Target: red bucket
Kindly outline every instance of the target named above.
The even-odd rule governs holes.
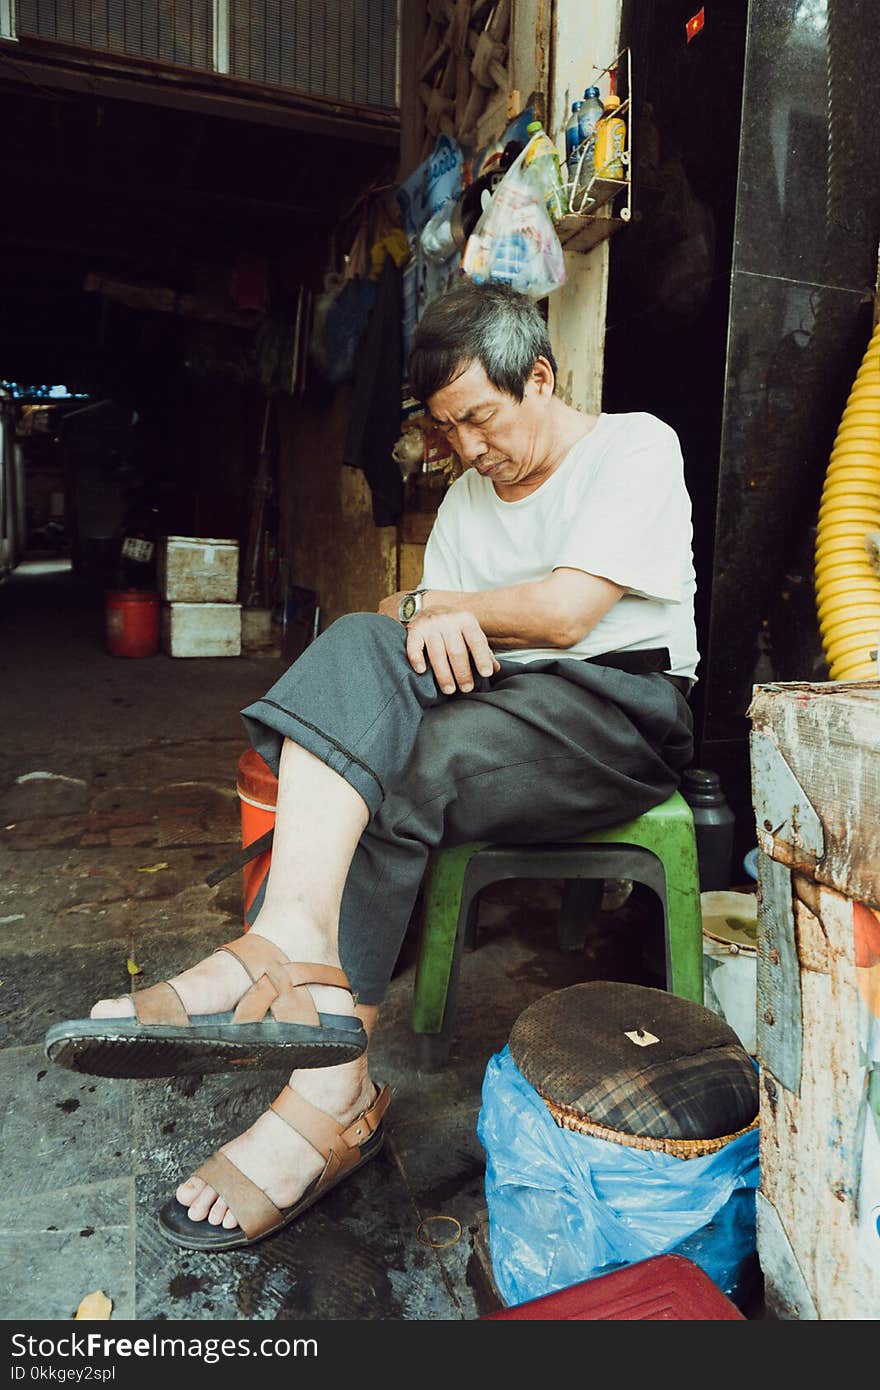
[[[106,595],[106,646],[111,655],[125,657],[145,657],[155,655],[159,648],[159,596],[157,592],[131,589],[118,591],[108,591]]]
[[[276,778],[260,755],[254,749],[247,749],[238,760],[237,787],[241,810],[241,839],[243,849],[274,827],[278,783]],[[272,850],[267,850],[243,866],[243,907],[245,932],[249,929],[248,912],[268,873]]]

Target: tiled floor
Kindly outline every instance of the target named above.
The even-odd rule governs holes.
[[[3,1022],[0,1234],[0,1319],[68,1320],[85,1295],[100,1288],[112,1299],[114,1318],[143,1320],[474,1319],[499,1305],[476,1238],[484,1206],[484,1154],[475,1131],[485,1064],[506,1042],[513,1019],[537,996],[583,979],[601,977],[655,983],[641,946],[660,929],[651,903],[638,898],[603,919],[584,953],[561,954],[554,940],[558,885],[539,881],[510,883],[486,890],[481,907],[481,946],[464,960],[455,1039],[448,1067],[434,1074],[417,1070],[409,1020],[414,948],[407,938],[374,1041],[374,1074],[393,1087],[387,1142],[379,1156],[277,1235],[248,1251],[212,1256],[176,1250],[159,1237],[154,1215],[179,1180],[222,1142],[247,1126],[284,1082],[284,1074],[129,1082],[79,1076],[46,1063],[40,1042],[51,1021],[85,1014],[94,998],[130,988],[129,959],[141,967],[144,984],[165,977],[239,932],[242,887],[238,874],[211,889],[203,880],[239,844],[240,820],[234,773],[245,742],[237,711],[273,683],[282,666],[274,657],[124,660],[106,653],[102,596],[68,574],[25,565],[0,590],[0,710],[6,735],[0,755],[0,1004]],[[423,1243],[458,1228],[462,1236],[452,1245]]]

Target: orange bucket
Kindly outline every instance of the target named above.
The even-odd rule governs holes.
[[[106,592],[105,598],[106,644],[110,654],[118,657],[138,658],[156,655],[159,648],[159,592],[130,589]]]
[[[248,749],[239,757],[236,787],[240,802],[242,848],[246,847],[274,827],[278,782],[263,758],[254,749]],[[243,911],[245,932],[249,929],[248,913],[269,871],[271,852],[270,848],[243,866]]]

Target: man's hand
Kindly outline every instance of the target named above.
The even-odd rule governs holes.
[[[490,648],[487,638],[473,614],[460,608],[421,612],[407,626],[407,655],[414,670],[421,675],[426,669],[426,662],[430,663],[438,684],[445,694],[453,694],[457,688],[463,692],[469,692],[475,687],[472,666],[483,676],[488,677],[500,670],[500,664]]]
[[[399,621],[399,605],[404,596],[405,591],[399,591],[389,595],[380,602],[377,610],[379,613],[389,617],[396,621]]]

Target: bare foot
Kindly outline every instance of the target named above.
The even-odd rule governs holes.
[[[311,1145],[271,1110],[266,1110],[249,1129],[219,1150],[264,1192],[280,1210],[291,1207],[323,1169],[325,1160]],[[309,1102],[332,1116],[346,1127],[368,1108],[376,1098],[377,1089],[370,1079],[365,1055],[350,1063],[318,1070],[300,1070],[292,1073],[289,1084]],[[193,1176],[179,1186],[175,1194],[177,1201],[187,1208],[189,1218],[195,1222],[206,1220],[211,1225],[233,1230],[239,1223],[234,1213],[216,1191],[201,1178]]]
[[[233,1009],[252,982],[242,964],[229,952],[219,950],[170,980],[189,1016],[226,1012]],[[311,923],[292,927],[288,923],[280,930],[261,925],[253,928],[248,935],[265,937],[282,950],[290,960],[339,966],[338,958],[333,959],[328,951],[325,934],[317,933]],[[308,987],[318,1011],[349,1016],[354,1013],[354,1000],[349,992],[337,987],[316,985]],[[113,1018],[134,1016],[134,1008],[130,995],[117,998],[99,1000],[90,1011],[90,1018]]]

